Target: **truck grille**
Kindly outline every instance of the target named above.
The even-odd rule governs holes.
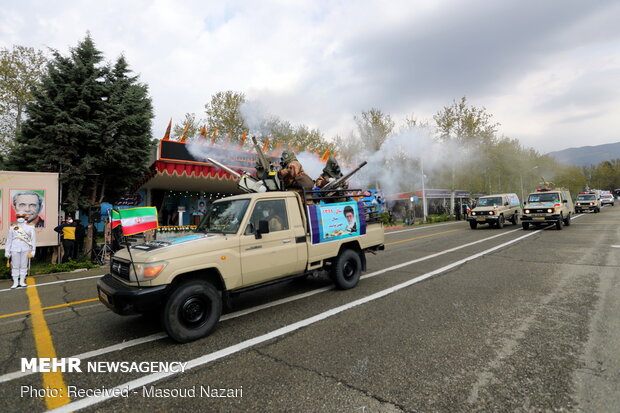
[[[129,281],[130,267],[129,263],[128,263],[113,259],[111,262],[111,272],[112,274],[117,276],[128,281]]]
[[[548,213],[546,210],[550,208],[532,208],[534,209],[529,209],[530,211],[530,213]],[[552,210],[554,209],[552,208],[551,208]]]

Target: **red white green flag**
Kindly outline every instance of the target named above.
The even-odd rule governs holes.
[[[119,225],[121,224],[121,220],[120,215],[117,211],[113,210],[111,212],[111,217],[110,222],[112,230],[113,229]]]
[[[119,210],[123,235],[127,236],[158,228],[157,211],[155,207],[139,207],[133,208]]]

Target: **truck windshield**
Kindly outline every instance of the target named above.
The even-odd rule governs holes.
[[[530,194],[528,200],[528,202],[553,202],[558,203],[560,198],[558,193],[539,193],[535,194]]]
[[[595,195],[579,195],[577,199],[581,201],[584,200],[595,200]]]
[[[236,199],[238,200],[223,201],[217,202],[212,205],[196,230],[196,232],[207,233],[211,232],[229,234],[236,234],[249,204],[249,199]]]
[[[477,206],[498,206],[502,205],[502,198],[500,197],[492,197],[488,198],[480,198],[478,201]]]

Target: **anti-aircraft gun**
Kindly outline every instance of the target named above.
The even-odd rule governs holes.
[[[239,179],[238,186],[239,188],[248,193],[265,192],[267,191],[267,187],[263,181],[255,178],[251,176],[246,173],[240,174],[240,173],[217,161],[212,158],[207,158],[207,160],[225,171]]]
[[[337,189],[353,175],[356,173],[363,167],[367,164],[367,161],[364,161],[353,170],[347,174],[342,176],[339,178],[326,184],[323,188],[320,189],[324,190]]]
[[[257,171],[257,178],[245,173],[240,173],[212,158],[207,158],[207,160],[232,175],[238,178],[238,187],[247,193],[251,193],[282,190],[282,184],[275,168],[268,160],[262,151],[254,135],[252,141],[257,152],[258,160],[256,167]]]
[[[258,144],[256,137],[252,135],[252,141],[258,156],[258,160],[256,166],[257,174],[257,178],[261,180],[266,186],[268,190],[273,191],[282,190],[282,184],[275,167],[267,158]]]

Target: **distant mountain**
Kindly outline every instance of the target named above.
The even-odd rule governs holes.
[[[616,143],[593,146],[587,146],[576,148],[569,148],[564,150],[551,152],[546,154],[560,162],[570,165],[583,166],[599,164],[601,162],[620,158],[620,142],[616,142]]]

